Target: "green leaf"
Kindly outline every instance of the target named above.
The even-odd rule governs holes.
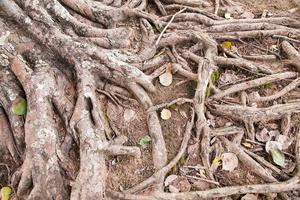
[[[21,115],[20,116],[25,114],[27,109],[27,103],[25,99],[21,97],[17,97],[14,101],[12,105],[12,112],[17,115]]]
[[[151,140],[150,136],[147,135],[141,139],[138,144],[143,148],[144,148],[149,144]]]
[[[1,190],[1,200],[9,200],[10,195],[12,191],[11,188],[6,186],[7,187],[2,187]]]
[[[272,83],[266,83],[261,85],[260,84],[259,88],[264,89],[271,89],[273,85]]]
[[[214,85],[216,83],[219,78],[219,73],[217,71],[213,71],[215,72],[212,72],[211,77],[211,81]]]
[[[278,149],[276,148],[272,148],[274,149],[270,149],[270,153],[275,164],[276,164],[282,167],[284,166],[285,160],[284,154]]]
[[[206,87],[205,96],[208,97],[211,95],[211,85],[213,84],[209,83],[207,89]]]

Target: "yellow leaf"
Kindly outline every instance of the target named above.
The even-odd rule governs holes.
[[[231,49],[233,45],[232,46],[232,42],[228,41],[225,41],[221,43],[221,46],[226,49]]]
[[[10,187],[4,187],[2,188],[1,189],[1,200],[9,200],[10,195],[12,191]]]
[[[220,156],[216,156],[212,162],[212,164],[218,164],[218,166],[221,162],[219,161],[221,161],[221,157]]]
[[[202,177],[206,178],[206,174],[204,169],[199,169],[199,175]]]

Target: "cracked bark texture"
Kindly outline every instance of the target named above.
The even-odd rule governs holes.
[[[239,159],[250,166],[262,167],[238,146],[233,145],[225,136],[245,132],[239,127],[225,127],[214,130],[209,127],[205,111],[207,107],[214,114],[225,115],[244,122],[247,130],[254,127],[254,122],[284,119],[282,130],[289,133],[288,116],[300,110],[299,102],[280,104],[265,108],[255,108],[244,105],[227,105],[218,101],[237,92],[246,90],[270,82],[299,77],[297,72],[292,71],[279,73],[274,73],[270,66],[258,64],[249,58],[230,53],[223,49],[223,55],[219,55],[219,42],[226,40],[237,40],[268,37],[276,34],[286,37],[292,34],[300,36],[300,24],[298,20],[290,17],[277,17],[250,19],[224,19],[216,15],[220,9],[231,10],[237,14],[243,11],[241,6],[229,0],[218,1],[213,9],[215,1],[177,0],[157,0],[153,2],[161,14],[149,13],[150,2],[143,0],[133,0],[129,1],[113,0],[94,1],[88,0],[0,0],[0,8],[4,18],[15,23],[48,52],[62,62],[64,66],[56,66],[40,55],[42,51],[31,54],[35,49],[26,48],[29,54],[15,52],[8,42],[7,47],[1,47],[0,89],[0,123],[3,128],[0,132],[0,138],[6,141],[6,147],[11,155],[21,166],[15,177],[18,186],[16,191],[19,198],[30,199],[70,199],[75,200],[102,199],[189,199],[223,197],[235,194],[244,194],[252,191],[256,193],[289,191],[299,187],[299,174],[287,182],[280,182],[263,170],[253,172],[271,184],[217,188],[205,191],[173,194],[164,192],[163,183],[166,175],[185,152],[193,130],[200,148],[199,154],[209,179],[214,180],[214,175],[210,169],[211,147],[210,143],[213,136],[218,136],[228,149],[239,152]],[[147,113],[148,132],[152,140],[152,158],[155,172],[152,176],[122,193],[106,190],[106,180],[109,175],[106,164],[109,155],[125,155],[140,158],[141,153],[139,147],[123,145],[126,139],[114,132],[107,121],[102,104],[96,92],[103,92],[116,101],[111,94],[127,99],[135,97]],[[156,107],[148,93],[157,91],[152,81],[163,73],[168,61],[172,64],[172,73],[177,73],[187,79],[198,82],[193,100],[183,101],[192,104],[192,114],[186,126],[183,141],[177,156],[168,163],[167,148]],[[253,74],[259,74],[263,77],[240,83],[223,90],[214,87],[212,97],[207,95],[213,71],[225,66],[234,66]],[[281,46],[288,63],[299,70],[299,52],[288,41],[282,41]],[[26,97],[28,106],[25,118],[13,114],[11,110],[13,100],[19,96]],[[255,101],[269,101],[282,96],[300,85],[297,78],[293,82],[277,94]],[[151,185],[155,188],[147,197],[133,194]],[[74,147],[78,148],[79,160],[70,159],[69,153]],[[139,48],[135,47],[133,38],[137,36],[141,38]],[[192,70],[189,61],[197,63],[197,70]],[[135,24],[132,28],[129,22],[133,20]],[[288,184],[286,189],[281,188],[284,183]],[[181,45],[186,46],[183,50],[177,47]],[[152,75],[145,72],[152,69]]]

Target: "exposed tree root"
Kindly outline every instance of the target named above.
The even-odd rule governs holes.
[[[238,14],[243,12],[242,6],[229,0],[206,1],[190,0],[157,0],[153,2],[161,15],[149,11],[149,2],[145,0],[133,0],[129,1],[113,0],[94,1],[90,0],[1,0],[0,9],[5,13],[3,17],[8,18],[26,30],[27,34],[64,62],[64,67],[52,66],[42,58],[35,54],[31,60],[1,48],[0,93],[0,123],[3,128],[0,132],[0,139],[5,140],[7,149],[16,162],[23,161],[20,171],[17,193],[20,198],[33,199],[130,199],[181,200],[223,197],[235,194],[258,193],[275,193],[286,192],[300,188],[300,141],[298,129],[295,151],[298,172],[293,178],[284,182],[279,182],[263,166],[267,167],[280,174],[280,170],[257,155],[242,148],[239,144],[244,134],[244,128],[236,126],[213,128],[208,124],[206,109],[214,114],[227,116],[244,122],[248,137],[254,141],[255,128],[254,123],[282,119],[281,132],[287,136],[291,129],[291,114],[300,112],[300,102],[279,104],[264,108],[249,107],[246,103],[276,100],[298,87],[300,83],[297,72],[292,71],[277,73],[267,64],[257,64],[254,60],[273,60],[278,57],[271,55],[262,55],[250,56],[233,53],[217,44],[225,40],[235,40],[239,42],[243,39],[263,38],[276,35],[295,44],[298,40],[288,40],[290,34],[300,36],[300,23],[296,18],[278,17],[247,19],[224,19],[217,14],[225,10]],[[125,192],[106,191],[107,172],[107,156],[128,155],[139,159],[142,153],[138,147],[124,145],[127,140],[124,136],[114,132],[107,119],[97,92],[107,95],[115,104],[121,105],[119,98],[125,101],[133,101],[134,96],[146,111],[148,130],[151,139],[154,174],[131,188],[126,188]],[[186,151],[188,144],[193,132],[200,150],[199,154],[210,183],[216,183],[214,174],[211,170],[211,159],[212,153],[211,142],[213,137],[222,142],[228,151],[235,152],[242,163],[267,183],[263,184],[214,188],[209,190],[174,193],[164,192],[164,180],[169,171],[177,164]],[[157,111],[167,105],[191,103],[192,107],[191,117],[186,126],[181,145],[176,156],[168,163],[167,148]],[[154,105],[148,93],[157,91],[152,81],[166,71],[166,62],[172,64],[172,73],[197,82],[194,99],[180,98],[168,103]],[[212,83],[213,72],[224,66],[233,66],[262,77],[236,84],[222,90]],[[264,84],[294,78],[294,80],[280,91],[272,95],[247,100],[247,90]],[[288,41],[282,41],[281,47],[288,60],[287,64],[300,68],[300,53]],[[17,96],[27,97],[28,107],[24,127],[22,117],[14,115],[11,109],[13,102]],[[241,105],[233,105],[219,104],[222,100],[237,92],[241,92]],[[79,148],[79,162],[68,154],[75,148]],[[144,196],[134,194],[150,187],[154,189]],[[210,97],[207,91],[212,88],[214,94]],[[232,140],[227,139],[234,134],[238,135]],[[196,71],[190,63],[196,63]],[[135,44],[137,38],[141,44]]]

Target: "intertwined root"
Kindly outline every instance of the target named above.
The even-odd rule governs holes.
[[[267,83],[298,76],[296,72],[275,73],[269,66],[256,64],[250,58],[243,57],[218,46],[218,42],[224,40],[237,40],[243,43],[243,39],[271,36],[275,34],[286,36],[290,34],[300,36],[299,21],[288,17],[226,20],[216,15],[220,10],[229,12],[233,8],[237,14],[241,12],[241,6],[229,1],[222,0],[213,2],[188,0],[183,1],[173,0],[153,1],[163,16],[147,13],[148,2],[143,0],[131,0],[122,5],[122,1],[60,0],[27,1],[1,0],[0,5],[7,16],[26,28],[27,32],[66,62],[65,70],[73,73],[70,80],[55,66],[50,66],[40,58],[33,58],[35,64],[27,63],[11,52],[5,52],[10,61],[10,70],[6,67],[0,72],[0,76],[6,84],[0,83],[0,102],[4,109],[0,114],[0,119],[7,131],[11,123],[11,131],[6,135],[0,131],[0,137],[8,141],[7,148],[15,160],[24,159],[17,191],[19,196],[29,195],[27,199],[107,199],[106,182],[107,175],[106,160],[107,155],[128,155],[140,158],[140,149],[132,146],[122,146],[127,140],[113,132],[103,112],[102,104],[96,95],[96,91],[101,91],[114,99],[110,92],[128,95],[128,91],[136,97],[147,112],[147,123],[152,142],[152,154],[155,171],[154,175],[123,193],[108,192],[113,198],[122,199],[187,199],[221,197],[237,193],[258,192],[279,192],[293,190],[299,186],[299,175],[287,182],[288,188],[282,189],[282,183],[276,184],[214,189],[201,192],[171,194],[163,192],[163,182],[166,175],[184,154],[194,125],[201,160],[210,181],[214,181],[214,175],[210,165],[211,148],[210,143],[213,136],[217,136],[227,149],[239,152],[239,159],[255,173],[267,182],[278,181],[239,146],[232,144],[243,136],[244,131],[232,126],[230,132],[225,128],[221,130],[212,130],[208,125],[205,113],[205,105],[213,113],[231,116],[245,123],[248,138],[254,139],[254,123],[260,120],[286,119],[287,115],[300,109],[297,103],[278,105],[268,108],[255,109],[248,107],[244,97],[243,106],[219,105],[217,101],[232,94]],[[155,92],[153,80],[165,71],[164,62],[172,62],[172,71],[190,80],[198,81],[194,99],[185,101],[193,105],[191,116],[178,154],[168,165],[167,160],[167,150],[156,110],[147,92]],[[213,88],[214,95],[207,97],[207,91],[213,71],[219,66],[234,66],[253,74],[271,74],[260,78],[234,85],[225,90]],[[24,128],[21,117],[17,117],[10,112],[13,96],[20,95],[22,90],[16,83],[16,77],[21,84],[28,102],[28,109]],[[288,42],[284,41],[281,46],[290,64],[299,68],[299,52]],[[299,80],[297,79],[278,94],[262,99],[253,99],[249,101],[265,101],[278,98],[299,85]],[[76,160],[68,156],[73,144],[78,146],[80,159],[78,175]],[[121,24],[132,17],[138,18],[137,28],[129,28]],[[154,192],[145,197],[132,194],[153,185]],[[197,64],[198,70],[195,74],[189,66],[189,59]],[[231,142],[224,135],[240,133]],[[135,45],[133,40],[140,36],[140,45]],[[174,15],[167,15],[173,10],[180,10]],[[184,49],[176,49],[176,45],[185,45]],[[146,75],[145,70],[152,70],[152,74]],[[295,151],[299,153],[299,142]],[[162,33],[156,35],[156,29]],[[285,132],[291,129],[285,126]],[[153,71],[156,66],[163,66]],[[201,5],[206,9],[198,9]],[[71,192],[67,189],[70,184]],[[254,120],[250,116],[257,116]],[[24,140],[26,147],[24,154]],[[223,55],[219,55],[220,49]]]

